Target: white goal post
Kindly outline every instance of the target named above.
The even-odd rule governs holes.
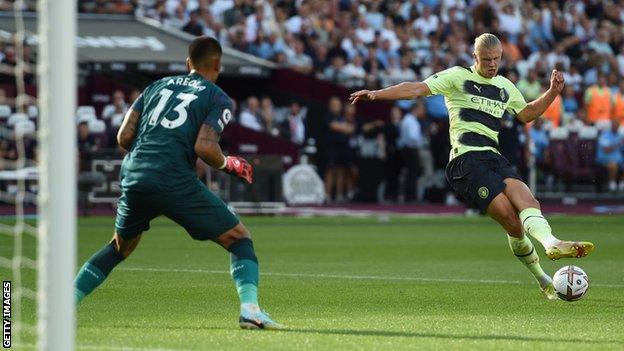
[[[76,137],[75,119],[77,79],[75,38],[77,25],[77,0],[39,0],[38,9],[38,97],[40,113],[40,122],[38,138],[40,147],[39,167],[38,228],[38,350],[73,351],[75,342],[75,307],[73,285],[76,256]]]

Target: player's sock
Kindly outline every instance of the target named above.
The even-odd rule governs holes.
[[[551,278],[544,272],[539,263],[539,258],[530,239],[525,235],[521,238],[512,237],[508,235],[509,246],[516,257],[528,268],[539,283],[542,288],[551,283]]]
[[[123,256],[115,250],[113,243],[110,243],[103,248],[89,259],[82,267],[74,280],[76,303],[79,303],[105,280],[114,267],[124,260]]]
[[[548,222],[544,217],[539,209],[535,208],[527,208],[520,212],[520,219],[526,233],[527,233],[540,242],[545,249],[547,249],[553,246],[559,242],[557,238],[553,236],[551,228]]]
[[[232,244],[229,248],[231,255],[231,274],[236,286],[242,307],[253,305],[258,305],[257,292],[259,277],[258,261],[254,251],[252,239],[244,238]]]

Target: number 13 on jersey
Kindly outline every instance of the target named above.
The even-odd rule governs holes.
[[[173,129],[182,125],[187,119],[187,108],[191,102],[198,98],[195,94],[180,93],[175,96],[178,99],[182,101],[174,107],[174,110],[178,115],[176,119],[170,120],[165,117],[161,119],[160,125],[168,129]],[[157,125],[161,114],[167,103],[170,99],[173,93],[174,92],[168,89],[162,89],[159,93],[160,97],[157,105],[150,116],[148,124],[153,126]]]

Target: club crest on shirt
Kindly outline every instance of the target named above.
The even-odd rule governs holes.
[[[505,89],[503,88],[501,88],[500,91],[500,96],[502,101],[506,101],[508,99],[505,99],[509,96],[508,95]]]
[[[478,194],[482,199],[486,199],[488,197],[489,193],[489,189],[486,187],[480,187],[478,190]]]

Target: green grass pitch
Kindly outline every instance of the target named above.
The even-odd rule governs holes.
[[[252,233],[261,268],[260,303],[276,320],[289,326],[290,330],[280,332],[240,330],[237,325],[238,302],[234,287],[228,273],[229,258],[225,251],[213,243],[193,241],[182,229],[167,219],[155,220],[134,254],[118,267],[104,284],[84,301],[77,311],[77,344],[79,350],[479,350],[624,350],[624,216],[576,217],[551,216],[551,224],[561,238],[592,240],[597,248],[592,255],[581,260],[541,261],[550,274],[565,264],[576,264],[587,271],[592,285],[584,300],[572,303],[544,300],[527,270],[511,255],[503,231],[488,218],[431,217],[415,218],[317,218],[245,217],[244,221]],[[84,218],[79,221],[78,267],[111,238],[113,218]],[[36,342],[33,328],[26,328],[21,335],[19,349],[30,350]],[[2,235],[0,239],[0,256],[11,257],[13,244],[9,237]],[[24,300],[24,322],[32,326],[35,322],[33,302]],[[33,239],[24,238],[26,256],[35,256]],[[34,286],[34,273],[23,269],[24,286]],[[1,278],[12,277],[8,269],[0,269]]]

